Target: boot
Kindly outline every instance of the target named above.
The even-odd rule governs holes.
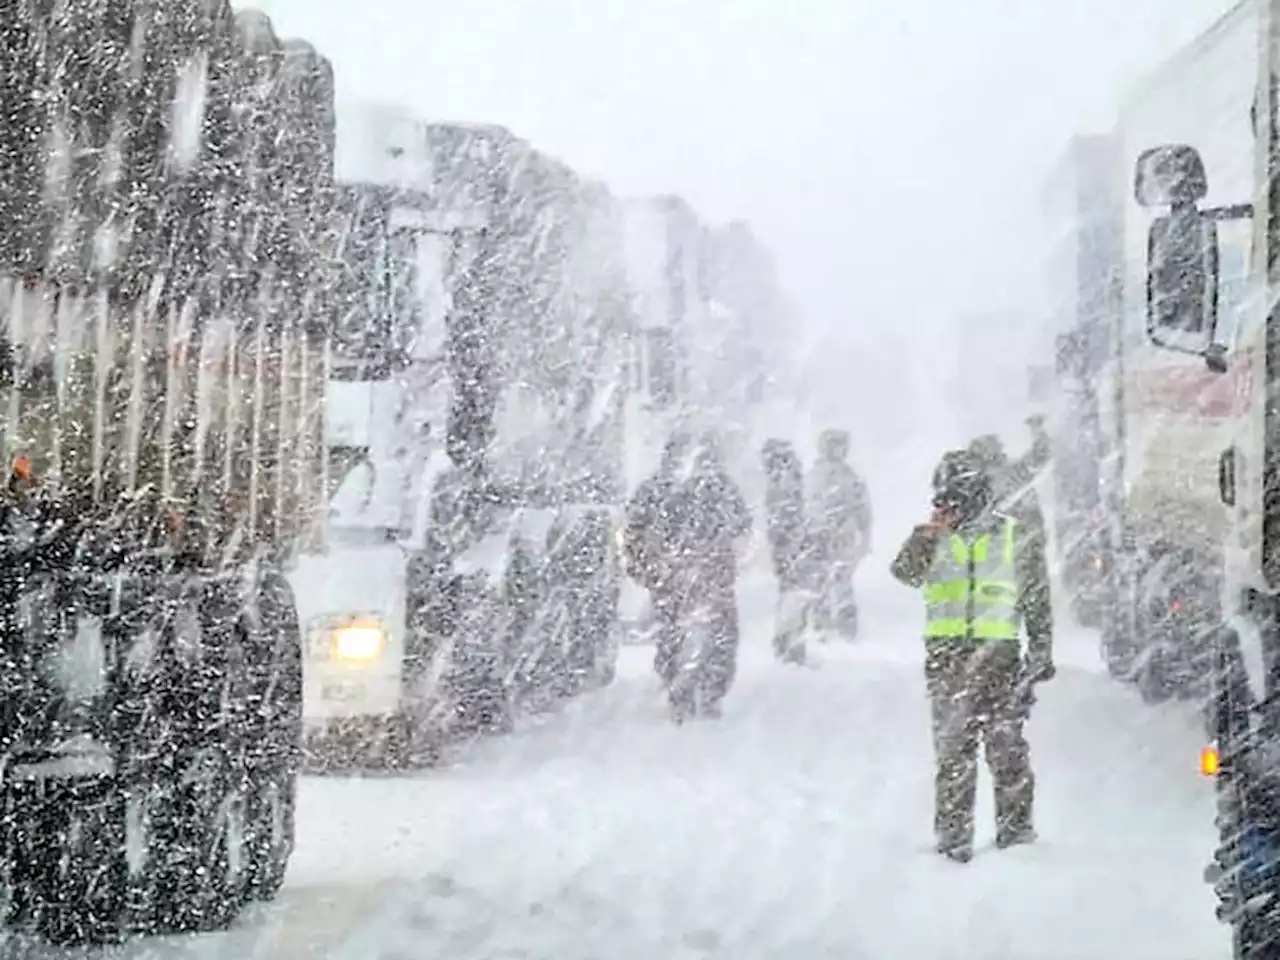
[[[947,859],[957,863],[969,863],[973,856],[972,843],[954,842],[939,838],[937,852]]]
[[[1037,839],[1036,831],[1030,825],[997,831],[996,846],[1000,849],[1006,849],[1013,846],[1033,844]]]

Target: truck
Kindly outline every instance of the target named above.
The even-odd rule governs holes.
[[[1215,778],[1219,842],[1206,873],[1218,896],[1218,917],[1231,926],[1234,957],[1258,960],[1280,956],[1280,877],[1275,868],[1280,847],[1280,696],[1280,408],[1273,399],[1280,365],[1280,99],[1280,1],[1245,0],[1156,72],[1124,102],[1113,137],[1118,270],[1108,290],[1114,411],[1120,455],[1112,581],[1116,600],[1104,644],[1121,657],[1139,651],[1138,672],[1155,691],[1152,674],[1166,671],[1171,658],[1192,662],[1211,744],[1203,752],[1202,770]]]
[[[326,480],[323,429],[332,239],[321,227],[330,200],[333,157],[333,73],[328,61],[302,40],[279,40],[266,16],[206,0],[73,2],[17,6],[2,26],[0,113],[7,118],[0,169],[0,408],[6,474],[0,512],[0,804],[0,906],[4,926],[63,942],[225,926],[249,903],[277,894],[292,850],[301,722],[302,640],[287,568],[312,548]]]
[[[1082,135],[1072,138],[1041,193],[1043,233],[1049,239],[1042,267],[1052,356],[1040,377],[1039,410],[1051,427],[1049,471],[1054,563],[1076,621],[1087,627],[1101,628],[1109,597],[1110,530],[1107,517],[1122,511],[1123,497],[1107,503],[1103,491],[1119,492],[1121,485],[1103,483],[1108,474],[1122,474],[1121,424],[1115,414],[1122,364],[1108,364],[1113,350],[1108,298],[1119,264],[1115,210],[1115,162],[1110,135]],[[1120,670],[1129,668],[1114,654],[1106,662]]]
[[[1215,304],[1226,332],[1248,316],[1249,225],[1237,215],[1239,198],[1247,195],[1252,175],[1250,118],[1253,84],[1255,6],[1245,2],[1181,52],[1161,65],[1122,100],[1114,128],[1103,134],[1074,140],[1047,190],[1048,284],[1056,340],[1059,458],[1054,470],[1060,541],[1079,551],[1067,570],[1075,588],[1092,595],[1103,661],[1114,675],[1131,682],[1152,703],[1176,696],[1202,701],[1210,678],[1214,627],[1232,613],[1223,593],[1232,565],[1241,562],[1232,513],[1220,496],[1221,453],[1251,414],[1252,372],[1240,363],[1223,376],[1212,372],[1195,350],[1182,350],[1148,311],[1146,264],[1150,216],[1133,191],[1133,162],[1153,142],[1194,145],[1212,172],[1212,201],[1232,215],[1211,220],[1217,240],[1219,275]]]
[[[500,722],[508,724],[511,711],[540,711],[571,695],[613,681],[618,653],[621,564],[617,547],[624,509],[630,315],[620,205],[610,191],[500,127],[438,123],[432,129],[439,192],[446,197],[478,192],[490,210],[486,227],[455,279],[447,349],[453,389],[444,443],[449,467],[440,478],[440,514],[451,515],[451,542],[436,544],[451,573],[449,590],[482,603],[459,602],[458,609],[492,609],[492,627],[453,633],[453,650],[470,635],[496,633],[504,644],[496,659],[507,703],[498,708]],[[466,662],[493,663],[494,657],[465,655]]]
[[[411,765],[436,758],[439,746],[428,716],[436,677],[430,670],[417,670],[409,594],[410,576],[423,539],[428,466],[443,448],[442,427],[450,399],[444,356],[449,270],[462,245],[480,229],[485,210],[476,204],[446,210],[433,191],[428,124],[396,104],[339,100],[336,112],[334,234],[342,238],[336,257],[342,267],[337,297],[343,308],[330,340],[325,447],[328,467],[326,551],[305,557],[290,576],[300,598],[300,617],[308,640],[303,683],[304,759],[307,769]]]
[[[612,677],[617,574],[612,535],[621,506],[628,318],[617,271],[616,209],[611,194],[499,127],[426,122],[399,106],[347,103],[338,111],[338,193],[345,198],[344,259],[353,308],[336,334],[329,385],[331,484],[328,555],[311,558],[297,573],[307,630],[332,637],[308,655],[304,703],[309,758],[317,768],[432,763],[449,741],[478,730],[506,729],[519,706]],[[570,549],[561,525],[596,524],[595,563],[555,579],[562,589],[538,591],[541,599],[516,598],[509,567],[528,565],[544,580]],[[582,617],[604,625],[583,650]],[[574,580],[601,581],[588,591]]]

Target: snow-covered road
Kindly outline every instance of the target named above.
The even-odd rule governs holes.
[[[931,761],[918,646],[898,596],[869,604],[865,647],[828,650],[819,670],[784,669],[767,658],[764,617],[752,617],[739,680],[721,720],[678,729],[669,724],[643,648],[630,650],[618,683],[506,738],[482,744],[457,765],[410,779],[308,779],[301,794],[300,843],[282,901],[230,934],[125,947],[130,960],[301,960],[415,960],[753,958],[1107,960],[1209,960],[1229,954],[1201,873],[1211,842],[1210,786],[1196,778],[1197,727],[1186,708],[1147,709],[1132,692],[1089,670],[1088,637],[1063,638],[1060,675],[1044,692],[1030,731],[1038,780],[1039,846],[1014,852],[984,848],[967,867],[944,863],[930,851]],[[983,782],[979,843],[991,834],[989,787]]]

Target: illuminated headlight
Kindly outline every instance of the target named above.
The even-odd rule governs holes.
[[[329,618],[314,625],[312,632],[312,655],[331,660],[352,663],[366,663],[381,659],[385,655],[388,643],[388,632],[382,622],[374,617],[347,617],[340,620]]]
[[[386,650],[386,635],[381,626],[374,624],[360,624],[337,628],[331,632],[331,655],[333,659],[353,661],[368,661],[380,658]]]
[[[619,554],[623,553],[625,544],[625,529],[620,526],[615,528],[613,538],[616,549]]]

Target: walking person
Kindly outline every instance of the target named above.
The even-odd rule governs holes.
[[[854,591],[853,578],[857,565],[871,550],[871,505],[866,485],[849,463],[850,437],[846,430],[826,429],[819,435],[818,456],[808,476],[807,507],[809,541],[818,578],[817,596],[813,610],[815,624],[819,630],[834,630],[845,639],[855,639],[858,628],[858,609]]]
[[[624,563],[628,574],[649,592],[651,609],[656,628],[654,670],[665,684],[669,682],[673,654],[676,641],[676,595],[672,578],[676,536],[674,511],[676,495],[684,481],[683,470],[690,446],[690,438],[682,433],[674,433],[666,440],[658,470],[640,485],[627,505],[623,544]]]
[[[801,663],[805,660],[804,634],[814,598],[812,568],[808,541],[803,469],[800,458],[791,444],[781,439],[769,439],[761,450],[766,481],[765,502],[766,524],[771,563],[778,587],[773,644],[775,655],[784,662]]]

